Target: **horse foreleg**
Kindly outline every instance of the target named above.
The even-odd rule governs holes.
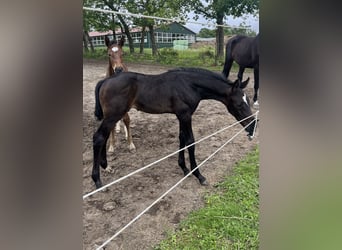
[[[115,133],[114,129],[113,129],[110,134],[109,146],[108,151],[109,152],[111,153],[114,152],[115,138]]]
[[[259,69],[260,68],[256,67],[254,69],[254,95],[253,99],[254,103],[254,107],[258,107],[259,105],[258,101],[258,97],[259,81]]]
[[[178,164],[183,171],[185,177],[189,172],[190,172],[188,168],[186,167],[184,154],[184,150],[183,150],[179,152],[178,160]],[[184,134],[180,128],[179,137],[180,144],[179,149],[185,147],[185,141]]]
[[[135,151],[136,149],[135,145],[134,145],[131,133],[130,124],[130,118],[128,114],[129,113],[126,113],[123,118],[124,119],[122,119],[125,125],[125,135],[128,142],[130,152],[131,151]]]
[[[121,128],[120,127],[121,121],[118,121],[115,126],[115,129],[116,133],[120,133]]]
[[[184,138],[185,146],[189,145],[193,143],[194,143],[194,139],[191,122],[191,117],[181,122],[181,129],[184,134]],[[195,159],[195,145],[193,145],[188,148],[190,162],[191,166],[191,170],[193,170],[198,167]],[[207,182],[205,177],[201,175],[199,169],[196,169],[193,173],[193,175],[195,175],[199,181],[201,185],[207,185]]]
[[[242,82],[244,70],[245,70],[245,67],[239,66],[238,79]]]
[[[115,132],[118,133],[120,133],[120,122],[121,124],[120,119],[115,125],[115,130],[113,129],[110,135],[110,139],[109,144],[108,152],[112,153],[113,151],[114,153],[115,139]]]

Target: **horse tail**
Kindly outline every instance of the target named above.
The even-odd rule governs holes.
[[[98,120],[102,120],[103,118],[103,111],[100,103],[99,96],[99,92],[101,87],[105,80],[102,80],[98,82],[95,88],[95,109],[94,113],[96,117]]]
[[[233,62],[233,60],[232,55],[231,57],[233,47],[235,44],[235,37],[233,37],[227,42],[226,49],[226,54],[225,61],[222,73],[226,78],[229,76],[230,70],[232,66]]]

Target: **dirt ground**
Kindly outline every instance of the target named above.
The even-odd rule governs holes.
[[[191,176],[153,207],[143,216],[107,245],[106,249],[140,250],[151,249],[171,231],[175,229],[181,220],[187,216],[189,212],[204,205],[203,195],[214,189],[215,184],[222,180],[231,170],[235,162],[244,157],[258,142],[258,131],[253,141],[249,141],[244,131],[199,169],[206,178],[210,186],[201,186],[195,177]],[[184,176],[177,163],[177,154],[167,159],[102,191],[91,196],[83,201],[83,249],[95,249],[114,234]],[[131,109],[130,113],[133,140],[137,149],[135,153],[130,153],[123,131],[116,136],[116,147],[114,153],[108,155],[108,170],[101,169],[101,177],[104,185],[152,162],[178,149],[178,122],[175,116],[171,114],[153,115]],[[83,193],[85,194],[95,189],[91,176],[93,155],[92,154],[92,137],[99,124],[94,117],[94,91],[96,83],[105,76],[106,63],[92,60],[85,60],[83,64]],[[207,100],[201,102],[193,117],[193,128],[195,141],[235,122],[235,118],[227,112],[225,106],[217,101]],[[196,159],[199,164],[225,142],[242,128],[238,125],[196,145]],[[168,71],[166,67],[146,65],[128,64],[128,70],[148,74],[156,74]],[[251,79],[246,91],[251,100],[253,92],[253,75],[245,73],[244,78],[250,75]],[[230,78],[234,79],[237,75],[232,74]],[[190,168],[186,152],[187,166]]]

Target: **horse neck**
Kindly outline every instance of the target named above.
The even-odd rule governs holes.
[[[114,71],[110,61],[109,59],[109,62],[106,73],[106,77],[108,77],[114,75]]]
[[[225,84],[207,84],[203,85],[200,85],[199,88],[200,91],[199,92],[201,96],[201,99],[209,99],[216,100],[221,102],[227,106],[228,102],[229,95],[231,87],[229,85]]]

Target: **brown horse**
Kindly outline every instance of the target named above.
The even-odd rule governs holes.
[[[109,59],[108,61],[108,65],[106,73],[106,77],[110,77],[110,76],[119,74],[121,72],[127,72],[128,70],[126,65],[124,64],[122,59],[123,53],[122,47],[123,47],[125,40],[124,36],[122,36],[119,42],[109,40],[108,36],[105,36],[105,43],[107,47],[107,51]],[[129,149],[131,151],[135,151],[135,146],[133,142],[131,133],[130,124],[130,118],[127,112],[122,119],[125,125],[124,129],[125,133],[125,137],[128,143]],[[114,128],[110,136],[108,152],[114,152],[115,136],[115,130],[118,134],[120,131],[120,121],[117,121],[114,132]]]
[[[242,83],[238,79],[234,83],[229,81],[221,74],[214,73],[208,70],[192,68],[179,68],[157,75],[147,75],[131,72],[123,72],[115,76],[109,77],[97,83],[96,92],[97,105],[95,109],[95,114],[98,118],[103,120],[100,126],[93,136],[93,152],[94,156],[93,163],[92,178],[97,188],[101,188],[100,171],[99,166],[105,169],[107,167],[106,150],[106,145],[110,132],[118,121],[132,108],[148,113],[155,114],[171,113],[176,115],[179,121],[179,133],[180,149],[194,142],[192,127],[192,115],[197,108],[200,101],[206,99],[213,99],[222,102],[230,113],[236,118],[245,129],[250,137],[253,135],[256,122],[252,116],[248,98],[242,89],[247,85],[248,81]],[[184,175],[190,173],[185,163],[184,150],[179,152],[178,164],[183,171]],[[195,145],[188,147],[191,169],[195,169],[197,165],[195,158]],[[201,175],[197,168],[193,173],[203,185],[207,184],[205,177]]]

